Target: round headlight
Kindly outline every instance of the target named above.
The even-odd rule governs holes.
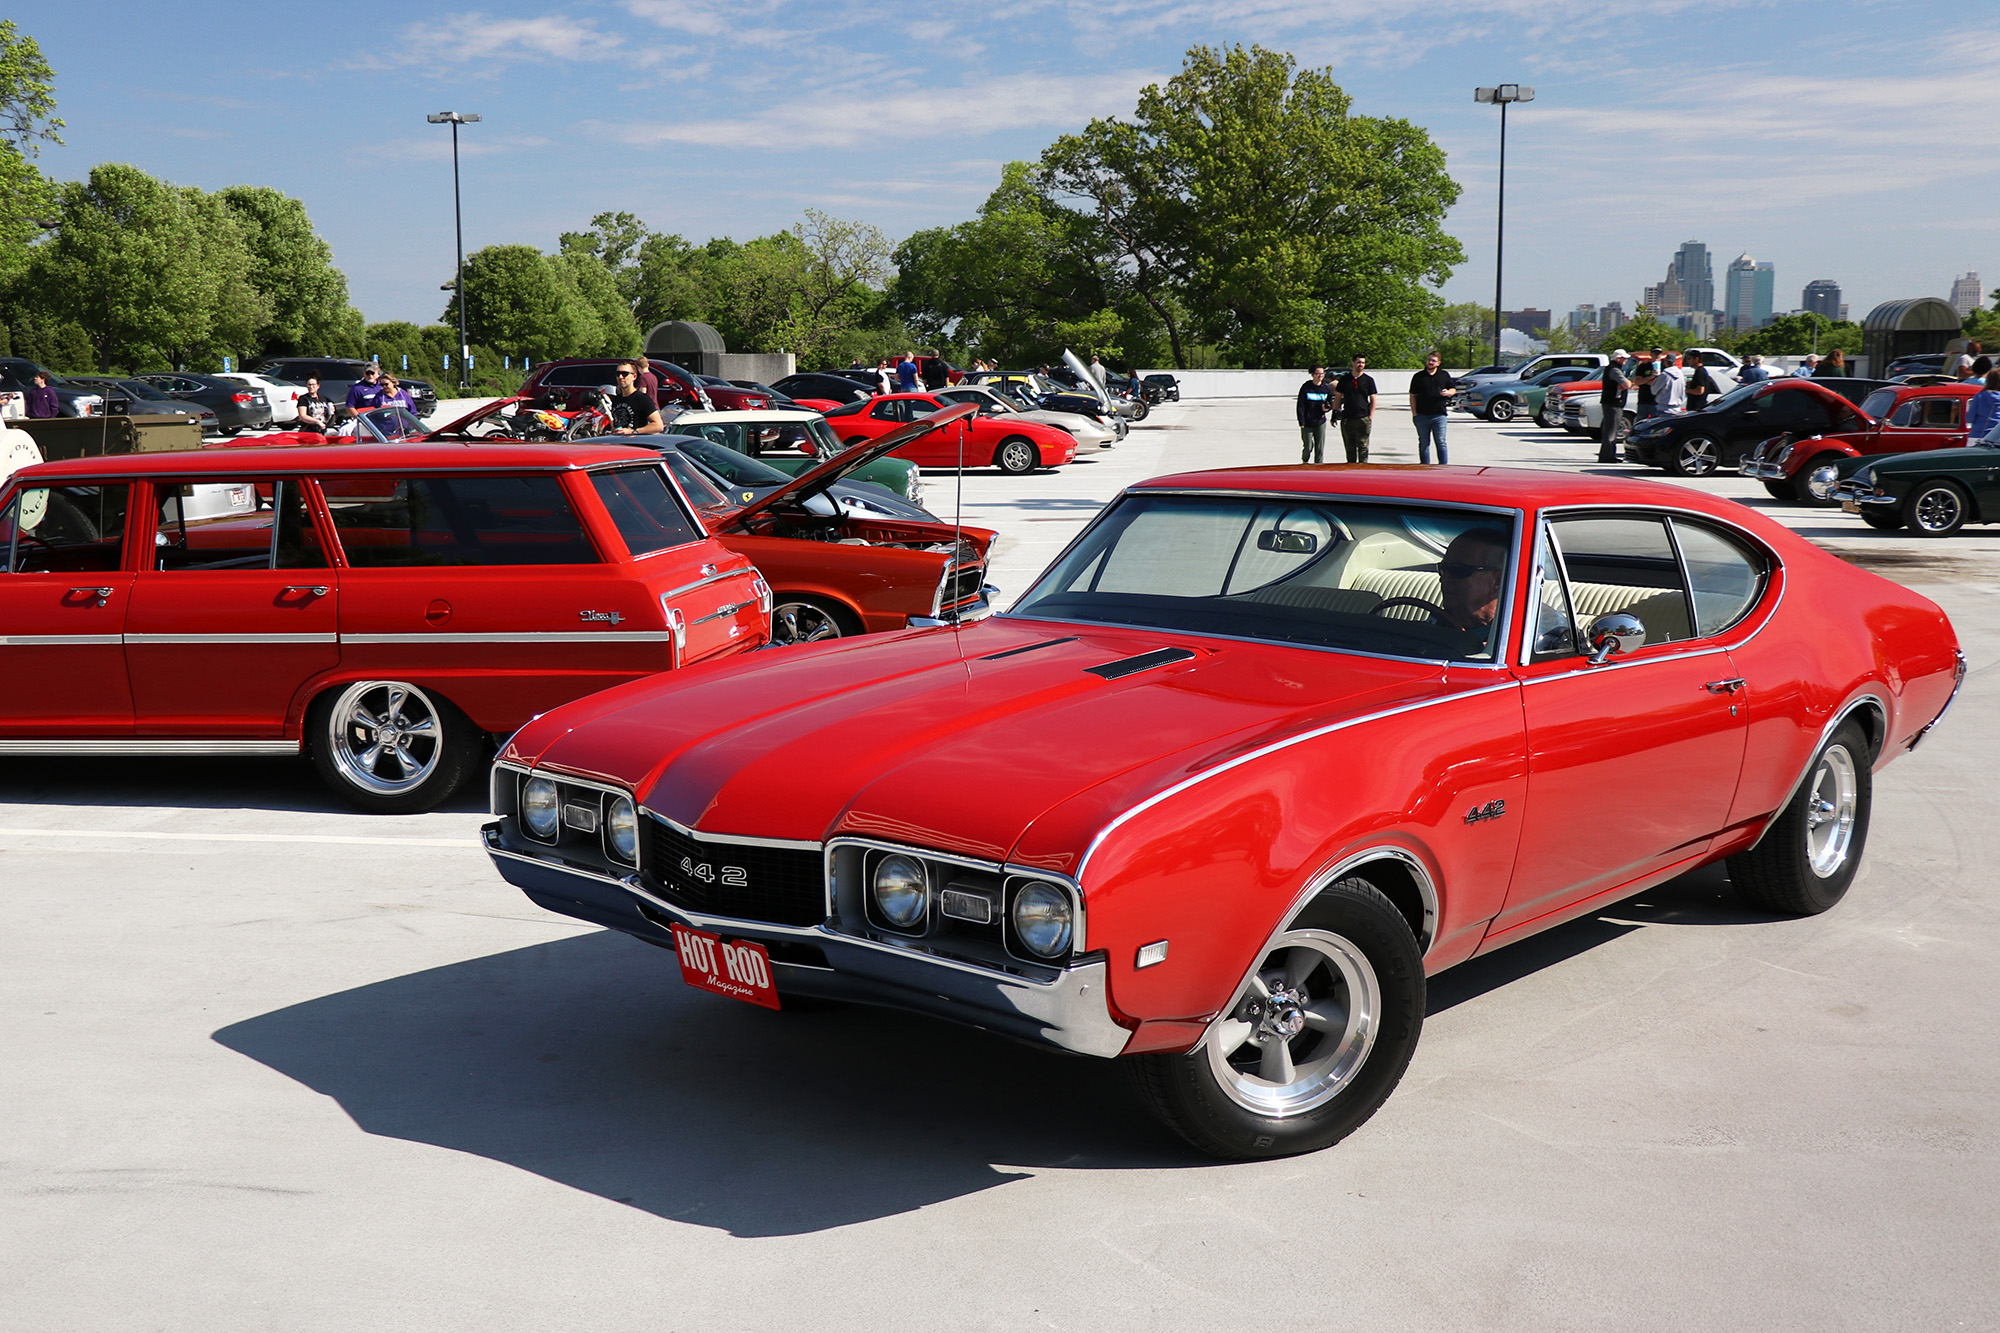
[[[1015,896],[1012,912],[1014,929],[1023,946],[1041,958],[1055,958],[1068,949],[1072,936],[1072,909],[1069,895],[1056,886],[1042,882],[1033,882],[1020,889]]]
[[[521,796],[521,816],[529,832],[539,838],[546,839],[554,837],[558,830],[560,813],[556,783],[546,778],[536,776],[523,785]]]
[[[883,857],[876,867],[871,886],[874,900],[885,921],[898,929],[908,929],[920,923],[926,911],[928,893],[927,877],[921,863],[899,854]]]
[[[637,852],[638,832],[635,809],[632,801],[623,795],[613,798],[607,810],[605,823],[607,844],[614,856],[630,864],[637,864]]]

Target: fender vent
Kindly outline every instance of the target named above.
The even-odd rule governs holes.
[[[1193,658],[1195,654],[1192,650],[1181,648],[1164,648],[1084,669],[1089,673],[1097,675],[1107,680],[1115,680],[1162,666]]]

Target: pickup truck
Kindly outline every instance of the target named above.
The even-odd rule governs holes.
[[[1546,353],[1512,368],[1485,367],[1468,373],[1454,381],[1454,386],[1461,391],[1459,401],[1463,403],[1465,391],[1489,383],[1507,380],[1531,380],[1554,368],[1574,366],[1600,368],[1609,364],[1609,356],[1601,353]]]

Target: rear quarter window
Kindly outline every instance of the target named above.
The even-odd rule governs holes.
[[[599,555],[588,538],[556,474],[520,476],[330,476],[320,483],[349,565],[358,569],[427,566],[524,566],[598,563]]]
[[[698,540],[704,536],[676,501],[661,466],[640,466],[592,472],[589,478],[601,504],[634,558]]]

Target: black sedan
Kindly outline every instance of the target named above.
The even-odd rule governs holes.
[[[141,380],[106,376],[67,376],[61,384],[103,397],[106,414],[151,415],[188,415],[196,417],[204,434],[214,433],[220,428],[216,412],[200,404],[167,397],[163,391]]]
[[[1180,398],[1180,385],[1177,377],[1163,372],[1145,375],[1144,380],[1150,389],[1157,389],[1162,397],[1158,400],[1179,402]]]
[[[1859,513],[1871,527],[1888,531],[1901,526],[1922,537],[1947,537],[1959,531],[1964,524],[2000,522],[2000,443],[1989,433],[1978,445],[1871,458],[1831,488],[1830,496],[1848,512]]]
[[[827,372],[800,372],[780,378],[771,387],[791,400],[812,399],[832,401],[842,404],[864,401],[879,394],[879,387],[873,382]]]
[[[1864,424],[1847,395],[1830,385],[1847,383],[1790,377],[1742,384],[1702,411],[1651,417],[1636,424],[1624,445],[1625,460],[1658,467],[1684,477],[1710,476],[1723,467],[1735,467],[1746,453],[1763,440],[1780,433],[1807,435],[1858,429]]]
[[[160,390],[163,396],[185,402],[196,403],[215,412],[221,435],[235,435],[246,429],[262,429],[271,426],[273,412],[263,393],[241,382],[187,372],[150,372],[133,377]]]

